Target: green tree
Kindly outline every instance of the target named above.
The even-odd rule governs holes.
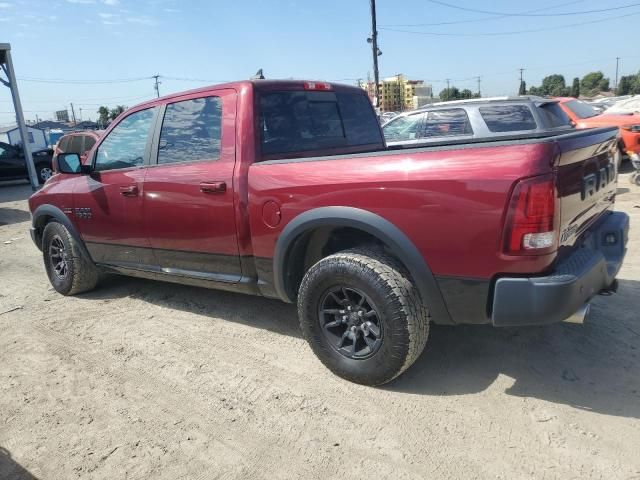
[[[460,93],[460,97],[458,98],[465,99],[469,99],[473,98],[474,95],[472,91],[468,89],[463,89]]]
[[[519,88],[518,95],[526,95],[527,92],[526,83],[524,80],[521,80]]]
[[[582,79],[580,87],[583,94],[588,96],[592,96],[604,91],[609,91],[609,79],[604,77],[604,74],[600,71],[595,72],[591,72],[585,75]]]
[[[576,78],[574,78],[571,90],[570,96],[577,98],[580,96],[580,80],[577,76]]]
[[[637,75],[629,75],[627,76],[622,76],[619,81],[616,91],[616,95],[627,95],[633,93],[633,89],[634,83],[637,79]]]
[[[110,115],[111,120],[115,120],[121,113],[125,111],[127,107],[123,105],[118,105],[113,109],[112,110],[111,108]]]
[[[109,108],[105,106],[100,106],[97,112],[99,116],[98,119],[97,123],[100,125],[104,126],[109,122],[110,114]]]
[[[460,92],[458,88],[456,87],[449,87],[451,88],[446,88],[441,91],[439,95],[440,99],[443,101],[448,101],[458,99],[460,98]]]
[[[560,74],[554,74],[548,76],[543,79],[541,87],[541,91],[542,95],[559,96],[563,96],[567,94],[566,82],[564,76]]]

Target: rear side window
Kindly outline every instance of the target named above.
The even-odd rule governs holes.
[[[424,130],[421,137],[426,138],[433,137],[452,136],[471,135],[473,132],[465,109],[450,109],[448,110],[438,110],[429,112],[424,126]]]
[[[262,155],[269,155],[375,144],[382,145],[382,138],[375,114],[365,94],[324,92],[287,91],[263,93],[260,98],[260,116],[262,139]]]
[[[497,106],[480,107],[479,110],[488,128],[492,132],[507,132],[529,130],[533,130],[537,128],[535,120],[529,107],[525,105],[503,105]]]
[[[88,151],[95,145],[96,141],[93,137],[87,135],[85,136],[84,137],[84,149],[83,147],[84,152],[83,153]]]
[[[556,102],[552,102],[548,103],[544,103],[538,106],[538,110],[544,122],[546,127],[551,128],[566,126],[569,127],[571,126],[569,117]]]
[[[383,127],[383,131],[385,138],[388,142],[414,140],[414,139],[420,138],[423,124],[427,114],[425,112],[420,114],[415,114],[398,117],[392,120]]]
[[[201,160],[217,160],[220,156],[222,109],[222,103],[220,97],[207,97],[168,104],[162,126],[158,151],[158,163],[161,164],[196,161]]]

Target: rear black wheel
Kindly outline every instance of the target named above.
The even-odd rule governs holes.
[[[425,346],[428,334],[428,313],[415,286],[403,267],[392,257],[381,251],[365,248],[344,251],[324,258],[309,269],[300,286],[298,301],[298,311],[303,334],[318,357],[335,374],[354,382],[369,385],[379,385],[391,381],[409,367],[418,357]]]

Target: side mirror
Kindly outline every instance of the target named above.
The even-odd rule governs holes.
[[[85,173],[86,168],[82,164],[79,155],[75,153],[61,153],[56,157],[54,166],[54,170],[61,173],[70,174],[78,174]]]

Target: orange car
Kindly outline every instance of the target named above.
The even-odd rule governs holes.
[[[600,113],[589,104],[571,97],[566,98],[558,98],[560,106],[575,124],[576,128],[589,128],[611,126],[616,126],[620,128],[621,138],[621,149],[623,157],[627,157],[636,161],[640,160],[640,115],[632,114],[612,114]]]

